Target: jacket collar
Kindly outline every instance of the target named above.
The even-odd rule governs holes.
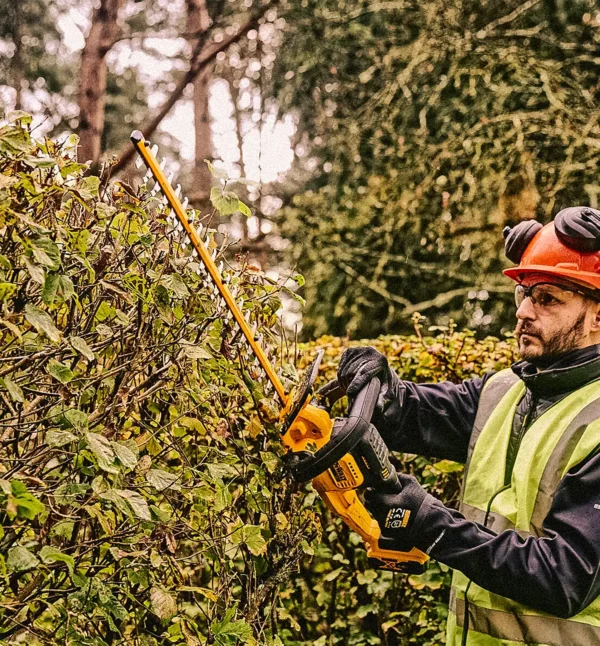
[[[562,355],[549,365],[542,368],[528,361],[524,360],[517,362],[511,366],[514,373],[525,382],[528,389],[535,395],[550,396],[573,391],[600,377],[600,345],[595,345],[571,351]]]

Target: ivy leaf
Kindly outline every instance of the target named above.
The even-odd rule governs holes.
[[[51,564],[57,562],[65,563],[68,569],[70,574],[73,574],[75,563],[74,558],[69,555],[62,552],[54,547],[46,545],[40,551],[39,556],[45,564]]]
[[[96,458],[99,468],[109,473],[119,473],[119,468],[115,464],[115,455],[109,440],[100,434],[89,432],[85,434],[85,437],[89,448]]]
[[[94,352],[83,338],[76,336],[69,337],[69,342],[73,348],[83,356],[90,361],[93,361],[95,358]]]
[[[55,326],[51,318],[47,312],[28,303],[25,307],[25,319],[40,333],[44,333],[52,342],[59,344],[61,336],[59,331]]]
[[[63,384],[67,384],[73,379],[74,375],[70,368],[64,364],[60,362],[53,359],[49,363],[47,367],[47,372],[53,377]]]
[[[39,561],[33,553],[32,553],[26,548],[22,546],[16,546],[9,550],[6,565],[9,572],[17,572],[26,571],[35,568],[39,565]]]
[[[160,469],[150,469],[146,474],[146,479],[150,485],[154,487],[158,492],[168,489],[180,490],[180,486],[176,484],[179,479],[177,475],[165,471]]]
[[[150,592],[150,600],[153,613],[161,620],[167,620],[174,616],[177,612],[177,604],[175,598],[165,590],[157,587],[153,587]]]

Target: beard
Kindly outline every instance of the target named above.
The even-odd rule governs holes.
[[[522,359],[529,361],[535,365],[548,365],[566,353],[581,347],[581,340],[583,336],[586,312],[584,309],[571,327],[561,329],[547,335],[528,322],[519,322],[516,331],[519,353]],[[534,337],[533,341],[529,338],[522,338],[526,336]]]

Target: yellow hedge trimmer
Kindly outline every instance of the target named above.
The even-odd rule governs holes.
[[[157,146],[151,148],[140,131],[133,131],[131,139],[148,171],[147,176],[153,179],[171,210],[170,218],[176,230],[186,234],[192,248],[192,254],[199,257],[206,277],[212,283],[215,296],[228,311],[231,325],[235,322],[247,343],[246,358],[253,361],[256,370],[274,390],[282,405],[281,422],[281,439],[288,451],[287,460],[291,474],[299,482],[310,481],[329,508],[365,540],[370,566],[401,572],[419,573],[428,559],[427,555],[415,548],[405,553],[385,548],[385,539],[381,537],[378,523],[370,516],[357,494],[358,488],[368,486],[392,492],[402,489],[396,473],[390,462],[387,448],[375,427],[370,422],[380,389],[379,379],[375,378],[358,394],[347,417],[331,419],[331,406],[345,394],[333,380],[313,396],[313,387],[323,354],[322,350],[305,372],[300,384],[288,395],[254,332],[235,300],[203,238],[201,225],[197,227],[188,217],[186,209],[156,159]]]

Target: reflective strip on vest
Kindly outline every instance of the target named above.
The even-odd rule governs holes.
[[[567,465],[577,445],[581,439],[588,426],[600,418],[600,398],[589,404],[574,418],[556,446],[546,466],[540,482],[530,525],[530,533],[536,536],[541,536],[543,522],[549,511],[557,488],[564,474],[568,470]]]
[[[557,488],[568,471],[598,450],[600,443],[600,390],[598,380],[571,393],[551,407],[530,424],[525,434],[526,440],[519,446],[510,484],[504,487],[506,459],[515,411],[525,391],[525,384],[510,371],[504,371],[491,378],[483,389],[470,444],[467,464],[474,461],[464,478],[460,509],[467,519],[486,525],[498,533],[507,530],[517,531],[521,536],[543,536],[543,523],[550,509]],[[469,644],[476,646],[499,646],[503,644],[536,644],[546,646],[588,646],[600,643],[600,598],[592,599],[590,605],[572,619],[562,619],[541,613],[512,600],[492,593],[472,582],[459,571],[454,571],[448,627],[448,646],[458,646],[464,620],[466,591],[468,601],[469,623]]]
[[[600,643],[600,627],[567,619],[549,616],[514,614],[498,610],[488,609],[469,604],[468,610],[469,620],[469,629],[492,637],[496,639],[528,644],[542,644],[546,646],[592,646]],[[463,628],[465,605],[464,599],[455,599],[455,610],[457,626]]]

